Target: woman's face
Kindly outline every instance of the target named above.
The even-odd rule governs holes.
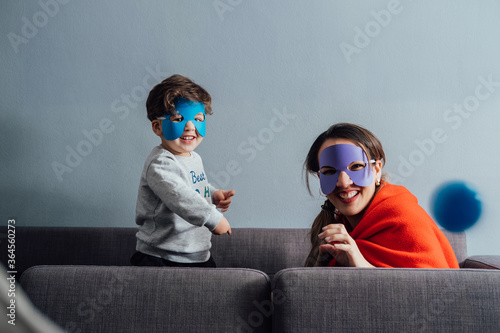
[[[353,228],[358,224],[372,199],[375,192],[375,187],[376,180],[379,180],[381,176],[381,161],[375,161],[375,163],[366,165],[363,161],[353,161],[348,165],[348,170],[355,171],[363,167],[371,167],[373,178],[368,186],[360,186],[356,185],[345,171],[340,171],[335,189],[326,196],[334,206],[338,209],[341,214],[345,216]],[[340,138],[328,138],[322,145],[319,150],[318,157],[318,162],[321,154],[325,148],[335,145],[342,144],[346,144],[355,145],[351,140]],[[325,166],[321,168],[320,172],[326,174],[336,171]]]

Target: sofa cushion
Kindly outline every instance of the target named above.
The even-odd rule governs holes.
[[[14,280],[14,278],[8,269],[0,263],[0,288],[3,292],[0,293],[0,307],[5,310],[4,317],[0,322],[0,332],[5,333],[58,333],[65,333],[62,329],[43,314],[33,305],[24,291]]]
[[[22,286],[34,304],[57,323],[70,332],[208,332],[270,332],[270,313],[266,313],[265,309],[271,309],[269,277],[261,272],[247,269],[215,269],[181,268],[80,266],[39,266],[28,269],[21,277]]]
[[[500,309],[498,301],[500,297],[500,272],[492,270],[470,269],[453,270],[449,269],[319,268],[298,268],[284,270],[275,275],[273,282],[274,303],[273,332],[440,332],[500,332]]]

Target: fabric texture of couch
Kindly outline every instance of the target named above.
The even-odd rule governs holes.
[[[500,275],[498,271],[487,271],[468,269],[453,270],[419,269],[396,269],[338,268],[333,272],[327,268],[291,268],[279,272],[273,282],[273,290],[280,290],[286,297],[286,302],[274,305],[273,332],[304,332],[305,326],[308,332],[413,332],[500,332]]]
[[[135,228],[17,227],[16,232],[16,262],[19,282],[35,306],[68,332],[342,332],[500,332],[500,256],[467,256],[465,233],[445,232],[461,264],[462,269],[303,268],[309,250],[308,229],[280,229],[234,228],[232,235],[212,236],[212,254],[218,267],[214,269],[200,268],[174,268],[132,267],[128,261],[135,250]],[[0,235],[1,261],[6,262],[6,237]]]
[[[22,285],[34,303],[65,329],[71,332],[237,332],[239,328],[245,326],[249,314],[255,310],[255,304],[271,304],[269,299],[271,292],[269,278],[264,272],[248,269],[207,269],[202,272],[188,268],[169,268],[167,273],[164,268],[150,267],[74,266],[37,266],[26,271],[22,277]],[[269,332],[271,325],[270,318],[259,317],[255,332]]]

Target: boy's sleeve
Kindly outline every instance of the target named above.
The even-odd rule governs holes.
[[[149,166],[146,175],[146,180],[149,186],[152,190],[170,210],[188,222],[194,225],[207,227],[212,232],[224,216],[219,212],[214,205],[209,204],[201,195],[187,185],[181,176],[183,171],[172,159],[162,156],[153,160]]]
[[[215,193],[218,189],[214,187],[214,186],[209,183],[208,185],[209,187],[210,195],[212,199],[212,203],[214,203],[213,197],[214,191]]]

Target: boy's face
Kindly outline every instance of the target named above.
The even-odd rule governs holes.
[[[166,140],[163,135],[160,135],[162,142],[162,147],[166,149],[175,155],[190,156],[190,153],[195,150],[198,145],[202,142],[203,138],[198,132],[195,126],[192,121],[188,121],[185,126],[182,135],[178,138],[174,140]],[[177,115],[173,115],[170,119],[174,122]],[[201,118],[205,118],[202,113],[201,116],[195,116]],[[161,122],[160,127],[161,129]]]
[[[167,114],[160,118],[154,120],[152,124],[154,133],[161,137],[163,147],[176,155],[187,156],[200,144],[205,134],[205,109],[203,103],[189,101],[182,98],[175,102],[175,114],[171,115]]]
[[[200,102],[187,100],[183,98],[178,98],[174,103],[174,111],[172,115],[166,114],[158,119],[163,119],[162,126],[163,135],[166,140],[172,141],[182,136],[187,122],[191,121],[194,125],[199,135],[205,137],[205,108],[204,104]]]

